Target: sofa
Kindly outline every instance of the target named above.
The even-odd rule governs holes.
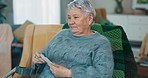
[[[24,36],[25,30],[28,25],[32,24],[34,23],[28,20],[26,20],[23,24],[11,25],[12,30],[14,38],[12,42],[11,48],[12,62],[12,68],[15,68],[13,67],[18,66],[22,55],[23,45]]]
[[[93,24],[92,29],[97,31],[108,38],[110,40],[113,52],[115,65],[114,70],[113,78],[134,78],[137,72],[136,62],[135,62],[131,48],[131,47],[127,38],[126,34],[121,26],[109,26],[97,24]],[[21,59],[19,66],[24,67],[31,67],[31,63],[32,57],[33,54],[40,51],[40,50],[44,49],[44,48],[49,41],[53,38],[56,33],[62,29],[69,28],[68,24],[66,23],[67,24],[50,25],[52,24],[46,25],[40,25],[32,24],[28,26],[27,27],[25,33],[23,48],[23,51]],[[13,76],[13,78],[18,78],[23,77],[25,76],[15,73]],[[26,76],[25,78],[27,78]]]
[[[13,67],[18,66],[21,58],[22,53],[23,45],[14,35],[14,32],[13,34],[14,38],[11,45],[11,51],[12,63],[12,67],[10,68],[15,68]],[[11,25],[12,29],[12,33],[13,32],[22,25],[19,24],[17,25]]]

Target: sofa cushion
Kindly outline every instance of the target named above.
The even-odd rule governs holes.
[[[22,43],[23,43],[24,35],[25,30],[28,25],[33,24],[31,21],[27,20],[26,20],[24,24],[23,24],[14,31],[14,36]]]

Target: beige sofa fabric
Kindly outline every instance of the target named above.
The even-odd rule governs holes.
[[[144,41],[143,39],[142,44],[140,50],[140,54],[142,58],[147,59],[148,59],[148,32],[145,36]]]
[[[0,24],[0,78],[2,78],[3,74],[4,75],[11,70],[11,44],[13,39],[13,35],[11,27],[9,24]]]
[[[25,24],[23,24],[18,28],[14,31],[14,35],[22,44],[24,39],[24,34],[25,30],[28,25],[33,24],[31,21],[27,20],[23,23]]]

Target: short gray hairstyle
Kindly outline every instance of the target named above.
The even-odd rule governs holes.
[[[67,5],[69,11],[70,10],[76,8],[80,8],[83,12],[84,13],[87,15],[90,14],[94,15],[93,16],[93,20],[95,20],[96,14],[95,10],[88,0],[75,0],[71,2]]]

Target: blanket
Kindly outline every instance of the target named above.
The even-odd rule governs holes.
[[[12,30],[10,25],[8,24],[0,24],[0,78],[2,78],[3,75],[7,73],[7,72],[11,70],[11,45],[13,38]]]

